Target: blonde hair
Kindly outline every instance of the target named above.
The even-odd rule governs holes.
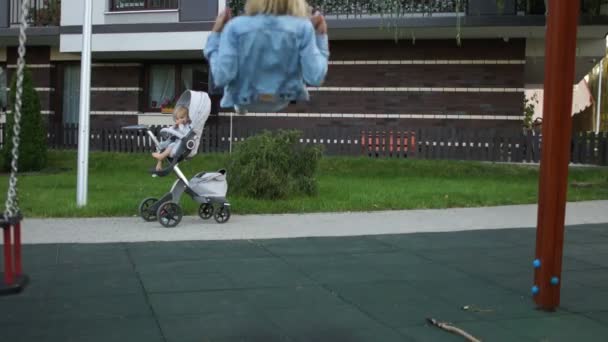
[[[259,14],[280,15],[288,15],[302,17],[307,17],[310,15],[309,11],[309,7],[306,0],[247,0],[245,7],[245,14],[250,16]]]
[[[182,118],[186,118],[188,121],[189,119],[189,111],[187,107],[183,106],[178,106],[175,108],[174,117],[175,119]]]

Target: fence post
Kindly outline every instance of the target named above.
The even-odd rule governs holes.
[[[604,166],[608,165],[608,132],[603,132],[602,134],[601,132],[599,137],[600,141],[598,144],[600,159],[600,160],[599,164]]]

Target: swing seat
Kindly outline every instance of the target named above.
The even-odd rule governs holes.
[[[21,243],[20,224],[22,217],[20,213],[17,216],[6,219],[4,217],[0,218],[0,225],[3,235],[3,243],[4,272],[0,274],[0,296],[4,295],[17,294],[24,290],[29,282],[29,276],[22,274],[21,255]]]

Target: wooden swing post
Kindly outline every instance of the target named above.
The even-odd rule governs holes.
[[[580,4],[580,0],[550,0],[547,21],[545,62],[544,99],[542,137],[542,154],[540,168],[537,232],[536,241],[535,280],[533,291],[535,302],[540,309],[552,311],[560,305],[560,295],[565,216],[568,174],[568,167],[570,159],[571,127],[571,114],[575,66],[576,41]]]

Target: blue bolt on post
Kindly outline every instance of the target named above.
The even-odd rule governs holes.
[[[559,278],[554,276],[555,277],[552,277],[550,281],[551,285],[558,285],[559,283]]]
[[[539,259],[535,259],[533,262],[533,265],[535,269],[536,269],[540,268],[541,264],[541,261]]]
[[[531,290],[532,291],[532,295],[537,295],[539,292],[539,287],[535,285],[534,285]]]

